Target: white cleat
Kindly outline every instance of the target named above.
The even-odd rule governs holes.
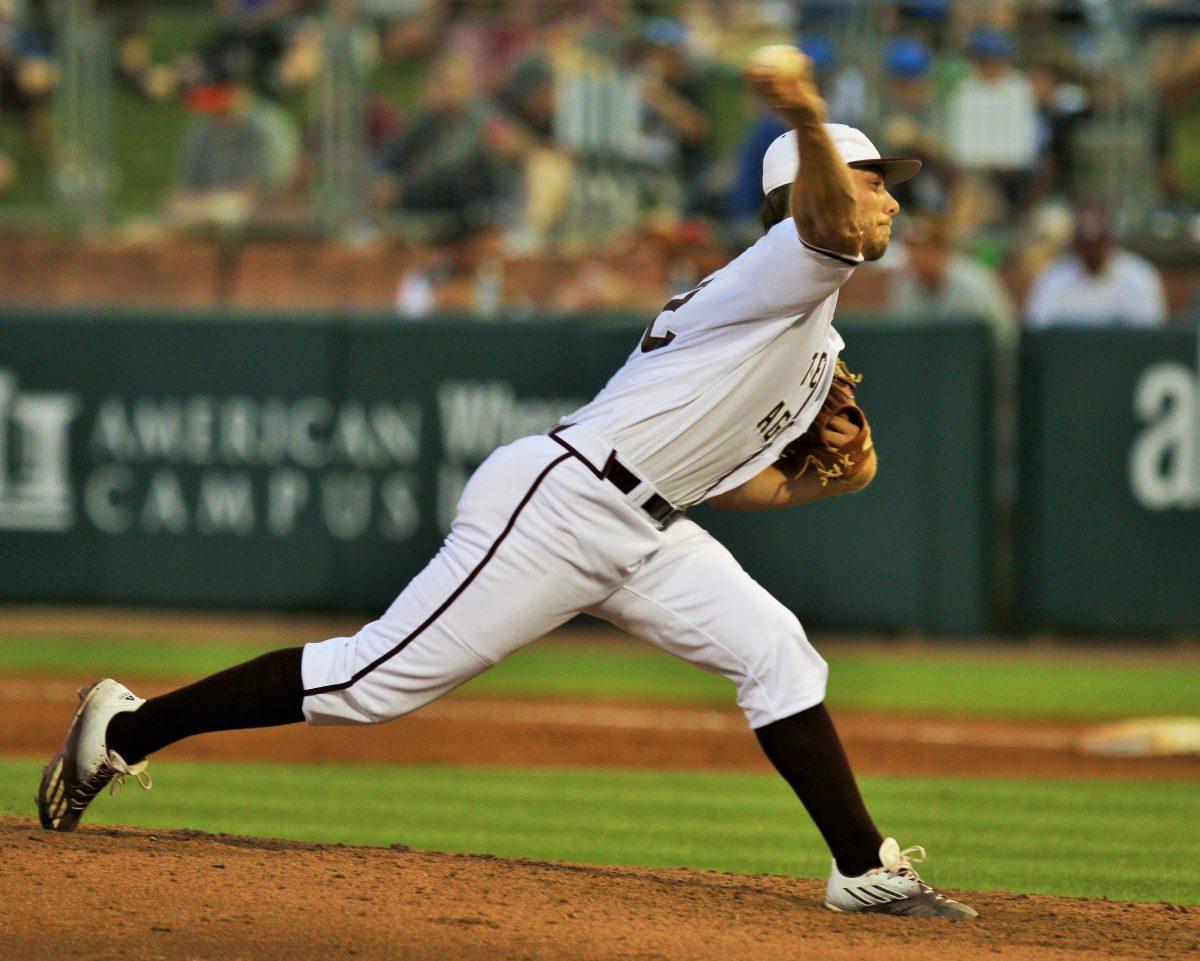
[[[970,907],[947,898],[922,881],[912,866],[912,861],[924,861],[925,849],[917,845],[901,851],[895,839],[886,838],[880,848],[881,867],[872,869],[857,877],[842,876],[834,860],[827,888],[825,907],[838,912],[856,912],[957,919],[977,918],[979,914]]]
[[[147,761],[129,765],[115,752],[108,749],[106,742],[107,727],[112,717],[119,713],[135,710],[145,702],[113,679],[104,679],[79,691],[80,703],[60,750],[44,769],[37,800],[40,823],[48,830],[70,831],[75,829],[88,805],[103,788],[111,783],[110,793],[116,794],[128,775],[133,775],[144,789],[150,789],[152,781],[146,771]]]

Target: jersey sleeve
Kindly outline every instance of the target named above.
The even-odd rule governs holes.
[[[745,265],[762,300],[774,312],[785,314],[804,313],[814,308],[842,286],[858,264],[864,262],[861,253],[853,258],[823,250],[806,242],[800,237],[793,219],[787,218],[776,225],[747,252]]]

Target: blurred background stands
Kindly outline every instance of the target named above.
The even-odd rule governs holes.
[[[394,308],[412,318],[441,308],[517,316],[541,311],[652,310],[757,237],[758,169],[764,147],[783,129],[744,94],[738,73],[747,53],[765,42],[798,42],[813,58],[834,120],[862,125],[886,153],[919,153],[927,172],[897,192],[918,231],[911,257],[900,234],[894,257],[858,275],[844,293],[844,306],[877,311],[912,298],[913,265],[929,279],[1000,277],[1007,300],[1017,303],[1073,242],[1073,210],[1082,203],[1104,208],[1115,240],[1159,269],[1168,311],[1183,320],[1193,298],[1200,241],[1200,6],[1189,0],[838,0],[511,0],[176,0],[148,5],[130,0],[0,0],[0,229],[6,230],[5,300],[71,301],[80,287],[59,276],[97,267],[96,299],[153,296],[106,284],[104,269],[124,249],[172,277],[182,256],[217,276],[190,288],[226,305]],[[55,249],[60,272],[34,283],[40,255]]]

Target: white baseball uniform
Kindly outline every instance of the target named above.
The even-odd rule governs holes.
[[[303,659],[304,713],[312,724],[374,723],[394,719],[439,697],[582,611],[596,615],[704,669],[730,677],[752,728],[812,707],[824,699],[827,669],[794,616],[748,576],[724,546],[676,511],[738,486],[776,461],[783,447],[806,430],[825,399],[842,342],[832,323],[838,293],[857,261],[817,250],[800,240],[793,220],[785,219],[736,259],[664,308],[626,362],[597,397],[548,434],[523,438],[494,452],[473,475],[462,495],[455,521],[439,553],[380,617],[352,636],[306,645]]]

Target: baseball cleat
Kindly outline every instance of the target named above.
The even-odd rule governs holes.
[[[109,793],[116,794],[128,775],[133,775],[144,789],[150,789],[152,782],[146,771],[147,761],[129,766],[118,753],[107,748],[106,735],[109,722],[114,715],[138,709],[144,702],[115,680],[105,678],[79,691],[80,704],[60,749],[44,769],[37,800],[40,823],[47,830],[70,831],[75,829],[88,805],[106,785],[111,785]]]
[[[857,877],[843,876],[834,861],[827,889],[825,907],[838,912],[866,912],[919,917],[939,917],[953,919],[977,918],[977,912],[969,906],[949,899],[922,881],[912,866],[912,862],[925,860],[925,849],[917,845],[901,851],[895,839],[887,837],[880,848],[881,867],[872,869]]]

